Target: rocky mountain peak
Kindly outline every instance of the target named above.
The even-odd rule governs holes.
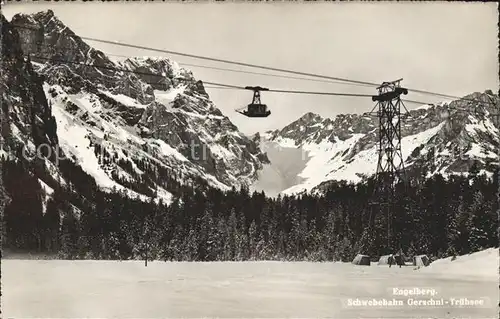
[[[45,21],[47,21],[51,19],[55,18],[56,21],[59,21],[55,15],[53,11],[54,10],[49,9],[48,10],[42,11],[39,12],[34,14],[34,18],[35,17],[40,19],[45,19]]]
[[[24,41],[21,44],[25,54],[32,54],[43,48],[45,53],[50,53],[49,58],[58,53],[64,55],[74,50],[79,51],[74,53],[84,54],[90,47],[85,43],[69,28],[60,20],[55,16],[52,10],[48,10],[29,15],[25,14],[17,14],[11,19],[11,24],[16,27]]]
[[[84,89],[88,90],[100,84],[109,88],[115,86],[112,92],[124,93],[128,83],[127,79],[116,79],[114,69],[116,65],[102,52],[94,49],[86,43],[61,21],[56,16],[50,10],[28,15],[19,13],[13,17],[11,23],[16,29],[20,36],[20,44],[24,54],[30,56],[30,60],[44,66],[39,71],[45,78],[48,83],[60,85],[72,91],[77,92]]]
[[[11,53],[18,59],[24,59],[29,54],[32,63],[26,62],[40,81],[27,79],[29,85],[38,87],[38,97],[45,101],[49,115],[41,118],[49,120],[50,124],[39,126],[51,129],[58,139],[61,150],[94,179],[99,187],[124,191],[135,196],[164,196],[178,188],[177,184],[202,182],[223,189],[248,185],[257,178],[257,173],[267,159],[255,142],[239,132],[237,128],[210,100],[201,81],[197,80],[190,71],[180,67],[176,62],[164,57],[131,57],[122,62],[114,62],[103,53],[91,47],[50,12],[46,11],[30,15],[16,15],[12,20],[12,24],[27,27],[14,29],[12,34],[17,36],[9,48],[19,47],[19,52]],[[8,87],[7,92],[16,90],[15,83],[0,83]],[[21,128],[29,123],[26,119],[20,118],[17,126]],[[23,139],[29,145],[28,136]]]
[[[489,91],[473,93],[453,101],[434,105],[423,105],[409,112],[402,120],[401,127],[403,158],[410,175],[427,176],[437,173],[447,176],[466,172],[474,163],[486,174],[491,173],[494,167],[500,165],[497,154],[500,143],[499,124],[492,114],[499,113],[500,97]],[[266,134],[268,146],[276,144],[277,149],[289,148],[293,146],[302,150],[301,154],[308,154],[304,170],[300,172],[301,182],[286,191],[293,192],[306,189],[310,190],[323,181],[334,180],[344,180],[356,182],[375,173],[378,156],[378,118],[369,114],[340,114],[331,119],[324,119],[312,113],[308,113],[281,129]],[[280,164],[283,159],[279,158],[273,165],[289,167],[290,163]]]
[[[305,114],[296,121],[299,122],[308,122],[306,123],[315,122],[319,122],[323,120],[323,118],[319,115],[315,113],[311,112],[308,112]]]

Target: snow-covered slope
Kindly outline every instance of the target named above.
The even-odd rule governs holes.
[[[270,318],[438,318],[442,319],[465,318],[498,318],[498,280],[469,280],[460,276],[445,278],[438,274],[423,275],[409,267],[396,268],[382,267],[357,267],[349,263],[267,262],[151,262],[146,268],[143,261],[107,261],[85,260],[78,261],[56,260],[30,260],[8,259],[2,261],[3,317],[22,318],[82,318]],[[406,303],[412,299],[429,299],[429,296],[397,296],[393,294],[393,288],[408,289],[417,288],[433,288],[438,293],[435,299],[466,298],[473,300],[486,300],[486,305],[482,307],[462,306],[417,306]],[[397,299],[405,303],[399,306],[348,306],[348,299],[366,301],[381,300],[390,301]]]
[[[283,176],[282,181],[271,185],[265,182],[265,174],[253,187],[273,192],[294,193],[313,190],[319,185],[331,180],[345,180],[351,182],[358,182],[376,173],[378,154],[377,119],[366,114],[360,115],[351,114],[338,116],[334,119],[324,118],[312,113],[308,113],[299,119],[280,130],[269,132],[258,137],[262,149],[271,149],[273,154],[269,153],[270,164],[264,170],[279,172],[286,171],[292,164],[294,168],[288,174],[298,174],[294,181],[287,175]],[[402,155],[409,173],[415,176],[429,176],[441,172],[445,177],[451,174],[466,174],[474,162],[484,174],[490,174],[499,165],[498,156],[500,146],[499,127],[492,114],[498,113],[500,104],[498,95],[488,92],[470,94],[467,98],[486,102],[495,101],[497,105],[483,104],[461,100],[445,104],[421,107],[411,111],[402,124]],[[290,153],[294,149],[297,156],[279,156],[285,152]]]
[[[484,250],[467,255],[459,256],[454,260],[452,261],[452,257],[437,260],[433,262],[427,267],[420,268],[419,271],[426,273],[455,276],[463,276],[463,278],[471,278],[482,277],[484,278],[498,280],[499,272],[499,263],[500,257],[498,248],[491,248]]]
[[[23,84],[28,92],[36,86],[37,97],[46,107],[42,110],[19,110],[21,99],[17,97],[15,83],[3,82],[11,105],[10,121],[13,137],[32,148],[39,147],[40,141],[34,142],[31,137],[23,133],[30,124],[27,119],[30,115],[41,119],[40,136],[51,136],[50,146],[61,151],[62,155],[76,163],[104,189],[124,192],[140,198],[156,197],[168,202],[172,198],[173,180],[181,184],[203,183],[222,189],[252,184],[267,158],[252,140],[242,134],[212,103],[201,82],[196,80],[190,71],[180,68],[175,62],[165,58],[151,57],[130,58],[120,62],[113,62],[103,53],[89,46],[67,27],[50,10],[30,15],[15,15],[10,24],[24,27],[11,29],[12,36],[7,44],[18,50],[12,54],[25,64],[13,65],[12,73],[16,73],[15,68],[30,69],[34,77],[41,76],[36,84],[31,78]],[[48,125],[53,131],[46,132]],[[23,57],[29,54],[29,61]]]
[[[9,129],[14,139],[34,151],[41,143],[57,148],[94,178],[100,187],[110,190],[121,190],[144,199],[153,196],[169,201],[174,191],[172,179],[181,184],[205,183],[223,189],[248,185],[257,190],[265,190],[270,195],[311,190],[330,180],[360,181],[375,173],[377,160],[377,120],[367,115],[340,115],[333,119],[324,119],[311,112],[282,129],[251,139],[243,135],[212,103],[201,82],[196,80],[191,73],[169,59],[154,57],[136,57],[114,62],[103,53],[92,48],[67,27],[50,10],[31,15],[17,15],[11,20],[14,25],[27,27],[13,30],[9,45],[9,49],[20,62],[4,66],[11,68],[3,74],[27,73],[23,83],[4,79],[6,105],[10,105]],[[457,101],[443,105],[425,105],[411,112],[402,129],[402,148],[405,165],[414,174],[425,176],[440,172],[446,174],[467,172],[474,162],[486,173],[499,163],[496,154],[500,144],[498,127],[490,114],[498,111],[488,107],[485,114],[445,111],[450,108],[477,110],[477,103]],[[486,100],[492,98],[498,102],[498,96],[488,93],[474,93],[470,97]],[[33,126],[38,128],[36,142],[28,133]],[[59,171],[47,162],[54,175]],[[27,88],[28,95],[19,87]],[[65,181],[59,175],[56,180]],[[30,61],[24,58],[29,53]]]

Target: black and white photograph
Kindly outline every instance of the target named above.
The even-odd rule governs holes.
[[[142,319],[179,318],[271,319],[292,318],[495,319],[500,317],[499,249],[500,219],[500,134],[499,5],[495,2],[424,1],[234,1],[5,1],[0,6],[0,112],[1,318],[96,318]]]

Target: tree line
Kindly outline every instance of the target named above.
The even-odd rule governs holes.
[[[3,247],[5,251],[39,254],[66,259],[138,259],[182,261],[302,260],[319,261],[349,261],[359,252],[375,257],[401,249],[406,255],[425,254],[438,258],[456,254],[465,254],[489,247],[498,247],[497,197],[499,171],[490,180],[471,170],[469,177],[456,176],[446,179],[439,175],[407,186],[392,204],[391,240],[387,238],[387,215],[383,207],[372,205],[374,180],[358,184],[339,182],[331,183],[321,196],[306,194],[268,198],[265,194],[244,189],[225,192],[205,186],[198,187],[176,185],[177,195],[170,205],[157,200],[144,201],[129,198],[124,192],[106,192],[100,189],[92,178],[69,160],[61,162],[64,182],[56,181],[41,164],[23,162],[3,158],[2,175],[4,187],[11,201],[5,207],[3,225]],[[47,197],[39,179],[42,174],[52,189],[53,193]]]

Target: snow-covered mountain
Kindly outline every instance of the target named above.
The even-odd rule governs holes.
[[[2,151],[10,156],[20,156],[14,152],[24,145],[33,158],[40,149],[50,149],[45,165],[58,181],[64,183],[55,153],[74,162],[95,179],[97,185],[105,189],[126,192],[132,196],[146,199],[152,197],[169,201],[175,184],[204,183],[222,189],[249,185],[256,179],[258,170],[268,161],[255,142],[239,132],[237,128],[210,100],[201,81],[197,81],[191,72],[180,67],[170,59],[148,57],[130,58],[122,62],[114,62],[103,53],[91,47],[60,21],[49,9],[32,15],[15,15],[9,24],[2,15],[3,53],[2,76],[3,138],[8,141]]]
[[[271,164],[265,166],[259,179],[252,187],[257,190],[264,189],[270,194],[309,191],[330,180],[345,180],[351,182],[357,182],[375,174],[378,160],[378,144],[377,118],[367,114],[359,115],[352,114],[340,115],[333,119],[323,118],[313,113],[308,113],[280,130],[272,131],[256,136],[263,151],[267,152]],[[402,153],[409,175],[428,176],[438,173],[445,175],[467,173],[473,164],[483,173],[490,174],[494,167],[498,167],[500,147],[499,125],[495,120],[494,114],[499,113],[500,102],[499,97],[490,91],[483,93],[475,93],[468,95],[464,99],[438,105],[425,105],[409,112],[402,125]],[[490,104],[493,100],[497,105]]]
[[[284,128],[249,138],[243,135],[211,101],[201,82],[195,79],[192,73],[166,58],[150,57],[133,57],[120,62],[113,61],[102,52],[91,47],[66,26],[50,10],[31,15],[15,15],[10,24],[2,15],[2,76],[0,82],[2,89],[2,154],[20,158],[20,150],[24,146],[32,159],[37,151],[44,150],[46,157],[41,165],[51,174],[50,181],[40,175],[40,183],[49,195],[53,183],[67,184],[78,183],[59,159],[68,159],[96,181],[97,185],[104,189],[124,192],[144,200],[154,197],[168,202],[181,184],[209,185],[222,189],[250,185],[271,195],[312,190],[331,180],[359,181],[375,173],[377,161],[377,119],[366,115],[341,115],[328,120],[310,112]],[[497,152],[500,146],[499,129],[491,114],[500,112],[493,106],[479,107],[478,103],[461,100],[435,106],[425,106],[411,111],[402,128],[402,152],[410,173],[426,176],[440,172],[444,175],[467,172],[474,163],[486,173],[499,164]],[[471,94],[468,98],[479,100],[499,102],[499,97],[491,92]]]

